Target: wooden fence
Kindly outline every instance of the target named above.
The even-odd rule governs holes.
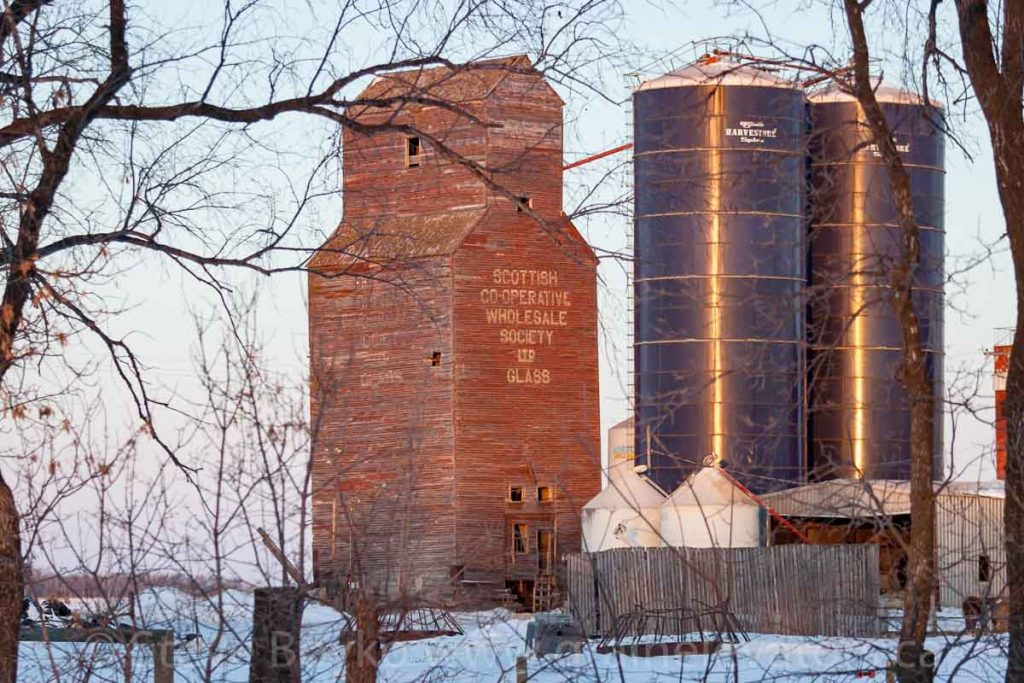
[[[567,555],[567,606],[588,634],[605,636],[624,629],[660,635],[677,635],[678,627],[671,618],[635,619],[628,615],[706,613],[711,612],[727,616],[726,622],[736,624],[745,632],[802,635],[873,637],[879,635],[880,575],[876,545],[785,545],[753,548],[635,548]],[[707,619],[699,627],[706,629]]]

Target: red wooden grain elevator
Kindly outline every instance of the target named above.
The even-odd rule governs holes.
[[[1007,441],[1007,427],[1004,409],[1006,396],[1006,385],[1010,364],[1010,357],[1011,345],[996,345],[993,350],[995,411],[995,428],[996,434],[995,444],[997,478],[1005,481],[1006,475]]]
[[[347,113],[363,130],[345,129],[343,140],[344,219],[335,234],[314,258],[309,283],[313,445],[313,540],[315,573],[323,584],[357,580],[388,593],[447,599],[462,594],[493,595],[509,586],[526,594],[537,577],[550,575],[560,553],[580,550],[579,510],[600,488],[596,257],[562,211],[562,101],[526,57],[481,61],[458,69],[434,68],[393,74],[373,81]]]

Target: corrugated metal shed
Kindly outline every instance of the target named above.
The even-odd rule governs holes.
[[[766,503],[777,512],[785,516],[819,518],[847,518],[851,519],[908,514],[910,510],[910,487],[907,481],[882,480],[837,479],[785,490],[762,496]]]
[[[940,578],[940,602],[943,607],[960,607],[964,599],[970,596],[997,597],[1004,591],[1006,584],[1006,557],[1003,530],[1003,507],[1005,495],[1001,487],[986,486],[973,488],[952,488],[938,495],[936,509],[936,539],[938,570]]]
[[[936,553],[938,562],[940,603],[942,607],[960,607],[967,596],[999,597],[1006,587],[1006,557],[1003,533],[1003,510],[1005,491],[1003,482],[961,482],[936,483]],[[905,481],[840,479],[813,484],[762,496],[766,503],[780,514],[789,517],[844,519],[853,520],[910,514],[910,484]]]

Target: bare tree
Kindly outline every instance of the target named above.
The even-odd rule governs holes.
[[[1024,100],[1024,8],[1020,3],[1008,2],[993,7],[985,0],[957,0],[956,6],[964,72],[969,80],[989,130],[997,185],[1013,262],[1017,308],[1005,407],[1007,439],[1005,530],[1009,595],[1010,645],[1006,681],[1024,681],[1024,116],[1021,111]],[[929,42],[937,62],[940,58],[951,61],[935,47],[935,16],[938,0],[931,2],[931,32]]]
[[[929,83],[936,77],[945,85],[944,68],[970,83],[989,128],[997,182],[1015,269],[1018,310],[1006,404],[1008,436],[1007,485],[1005,504],[1005,539],[1009,594],[1010,648],[1007,680],[1024,681],[1024,556],[1021,549],[1024,534],[1024,404],[1020,398],[1024,393],[1024,311],[1021,285],[1024,260],[1024,208],[1020,176],[1024,169],[1024,122],[1021,115],[1024,87],[1021,46],[1024,41],[1024,8],[1009,2],[994,10],[985,2],[956,2],[963,66],[945,51],[937,27],[937,11],[941,0],[934,0],[929,4],[921,51],[921,103],[928,105]],[[851,89],[863,108],[875,140],[885,162],[903,236],[903,260],[893,271],[892,290],[904,337],[903,381],[913,400],[911,425],[913,512],[910,564],[911,586],[907,596],[901,639],[911,668],[903,671],[902,680],[924,680],[920,659],[935,580],[934,502],[928,452],[933,431],[918,322],[910,297],[910,284],[920,259],[919,230],[915,220],[908,176],[903,166],[892,133],[875,98],[870,69],[869,35],[863,20],[872,2],[844,1],[843,7],[853,50]],[[908,46],[904,59],[912,55]]]
[[[306,19],[316,40],[293,39],[275,28],[284,13],[289,20],[296,12],[259,2],[202,7],[203,20],[220,23],[212,38],[160,20],[119,0],[72,4],[42,0],[4,1],[0,37],[0,145],[6,186],[0,192],[0,235],[5,276],[0,313],[0,384],[8,417],[34,398],[32,376],[42,366],[65,363],[73,382],[83,374],[63,353],[69,338],[90,334],[125,385],[138,421],[171,462],[189,472],[158,416],[170,399],[155,394],[144,363],[112,323],[119,311],[104,302],[102,284],[125,274],[148,252],[225,301],[232,267],[261,275],[307,269],[309,256],[323,240],[302,231],[312,204],[337,195],[337,181],[329,172],[336,148],[330,144],[306,164],[307,178],[293,179],[283,188],[239,189],[230,169],[239,170],[236,160],[249,154],[255,166],[267,150],[278,163],[288,144],[275,122],[297,115],[325,124],[336,141],[337,127],[362,132],[372,130],[347,116],[350,106],[401,107],[404,102],[433,105],[466,116],[456,103],[418,92],[363,102],[349,95],[368,78],[397,70],[443,65],[457,72],[475,68],[465,61],[514,50],[530,52],[538,67],[572,89],[591,89],[595,65],[608,56],[619,5],[613,0],[499,0],[483,2],[390,2],[351,0],[329,8],[308,7]],[[16,638],[17,614],[13,596],[0,609],[1,644],[10,649]],[[368,36],[378,57],[352,60],[346,46]],[[435,148],[485,178],[488,170],[431,139]],[[4,524],[4,549],[15,550],[18,540],[7,536],[14,525]],[[373,129],[407,129],[387,119]],[[7,483],[0,483],[0,499],[12,500]]]
[[[920,266],[920,231],[915,215],[909,176],[898,151],[892,128],[876,98],[877,81],[872,79],[869,47],[863,19],[867,4],[851,0],[844,0],[844,8],[853,48],[851,89],[863,109],[872,137],[882,156],[890,180],[891,197],[897,213],[900,231],[901,252],[891,271],[890,290],[892,305],[898,317],[903,340],[901,376],[911,407],[910,416],[911,530],[908,573],[909,581],[904,602],[904,615],[901,627],[898,660],[900,680],[906,682],[931,680],[922,657],[935,584],[935,505],[933,485],[933,468],[935,399],[925,366],[925,349],[922,342],[919,315],[914,306],[913,293],[915,274]]]

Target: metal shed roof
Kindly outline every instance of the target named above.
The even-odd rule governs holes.
[[[765,503],[782,515],[798,517],[859,518],[908,514],[910,510],[910,487],[908,482],[891,480],[865,480],[837,479],[793,488],[763,496]]]
[[[840,518],[851,519],[910,514],[910,485],[907,481],[889,480],[837,479],[797,487],[761,496],[765,503],[781,515],[795,517]],[[967,496],[993,498],[1005,497],[1003,482],[987,482],[955,481],[935,484],[937,496]]]

